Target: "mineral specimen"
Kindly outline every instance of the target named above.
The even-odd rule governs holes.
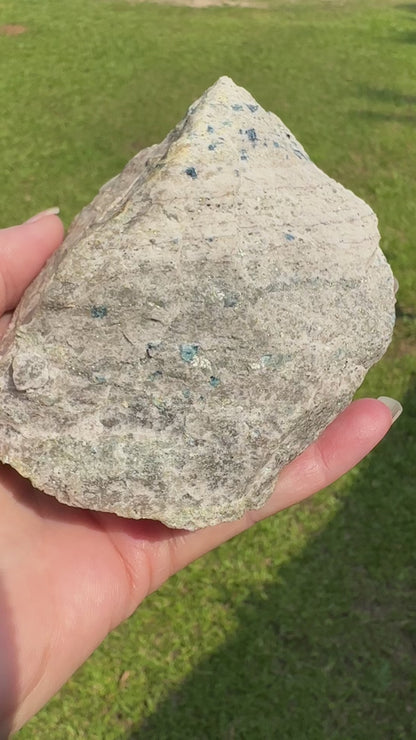
[[[138,153],[76,218],[63,245],[24,294],[2,346],[0,369],[0,457],[43,491],[72,506],[116,513],[125,517],[158,519],[170,526],[194,529],[241,516],[246,510],[260,507],[270,495],[279,470],[313,441],[351,399],[369,367],[382,356],[392,336],[395,300],[392,273],[379,247],[377,220],[370,207],[316,167],[293,135],[275,115],[264,111],[248,93],[223,76],[190,107],[185,117],[162,143]]]

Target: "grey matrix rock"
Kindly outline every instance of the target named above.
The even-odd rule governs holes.
[[[377,220],[370,207],[316,167],[292,134],[276,116],[263,110],[247,92],[223,76],[191,106],[186,116],[162,143],[138,153],[76,218],[63,245],[24,294],[2,346],[0,369],[0,457],[45,492],[72,506],[114,512],[125,517],[158,519],[170,526],[193,529],[242,516],[246,510],[260,507],[270,495],[280,469],[310,444],[351,399],[369,367],[381,357],[391,340],[395,303],[392,273],[379,247]]]

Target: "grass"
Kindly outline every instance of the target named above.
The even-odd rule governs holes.
[[[272,2],[270,10],[214,8],[205,11],[101,0],[18,0],[3,0],[0,6],[0,24],[21,24],[27,32],[14,36],[0,35],[0,157],[4,183],[0,196],[2,226],[25,219],[40,209],[59,203],[66,223],[137,150],[161,139],[183,114],[188,104],[221,74],[229,74],[290,126],[317,164],[367,200],[379,215],[383,247],[400,282],[396,339],[381,363],[370,372],[359,395],[391,394],[404,402],[405,412],[386,440],[360,467],[327,491],[230,542],[175,577],[145,603],[131,619],[114,632],[41,713],[18,736],[23,740],[86,738],[97,740],[268,740],[273,737],[288,740],[376,740],[416,738],[416,612],[414,551],[416,422],[416,143],[416,4],[379,0]]]

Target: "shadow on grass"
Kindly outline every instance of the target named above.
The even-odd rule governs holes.
[[[352,112],[351,115],[370,121],[375,121],[395,122],[414,126],[416,123],[416,95],[389,88],[383,88],[364,86],[360,86],[357,91],[359,99],[363,102],[365,106],[372,104],[379,106],[383,106],[385,110],[376,110],[364,109]]]
[[[407,31],[405,32],[401,32],[400,35],[399,39],[401,43],[411,44],[412,45],[416,44],[416,31]]]
[[[407,12],[414,13],[416,13],[416,3],[404,3],[406,4],[401,4],[397,6],[396,5],[397,9]]]
[[[128,735],[129,740],[220,740],[284,738],[288,740],[322,739],[379,740],[416,737],[415,683],[416,647],[416,568],[414,538],[416,489],[414,460],[416,455],[416,388],[414,384],[404,400],[405,413],[385,440],[362,466],[340,509],[326,529],[317,535],[297,558],[278,571],[279,583],[260,594],[254,593],[236,611],[238,626],[233,636],[217,651],[197,667],[180,687],[159,705],[147,721]]]
[[[416,44],[416,31],[401,31],[399,35],[399,41],[403,44]],[[396,5],[397,10],[401,10],[407,13],[416,13],[416,3],[404,3],[401,5]]]
[[[416,31],[411,30],[407,31],[403,31],[399,33],[399,40],[401,43],[412,44],[416,44]],[[416,14],[416,3],[407,3],[405,4],[401,4],[395,7],[399,10],[407,13],[411,13]]]
[[[357,111],[353,114],[359,118],[372,122],[394,122],[406,125],[416,126],[416,114],[409,114],[394,112],[390,113],[386,113],[374,111]]]
[[[374,88],[366,86],[362,86],[359,90],[361,96],[367,100],[379,103],[384,103],[402,107],[403,106],[416,106],[416,95],[404,93],[390,88]]]

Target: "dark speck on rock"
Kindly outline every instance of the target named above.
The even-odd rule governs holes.
[[[258,105],[251,104],[247,104],[247,108],[253,113],[257,111],[259,107]]]
[[[287,241],[291,241],[295,240],[295,236],[294,235],[289,233],[285,233],[285,238]]]
[[[147,342],[146,353],[147,357],[152,358],[162,347],[162,343],[160,342],[149,342],[148,344]]]
[[[91,309],[90,312],[92,317],[95,318],[101,318],[99,319],[106,317],[108,313],[107,307],[103,305],[99,305],[99,306],[94,305]]]
[[[196,171],[194,167],[189,167],[185,169],[185,174],[192,178],[192,179],[196,179],[198,176]]]
[[[247,160],[248,158],[248,157],[247,153],[245,149],[242,149],[240,159],[243,160]]]
[[[207,128],[207,132],[210,133],[214,133],[214,128],[210,125],[208,125]]]
[[[307,159],[307,158],[299,149],[295,148],[293,150],[296,156],[300,159]]]
[[[216,149],[216,144],[209,144],[208,149],[212,151]]]

